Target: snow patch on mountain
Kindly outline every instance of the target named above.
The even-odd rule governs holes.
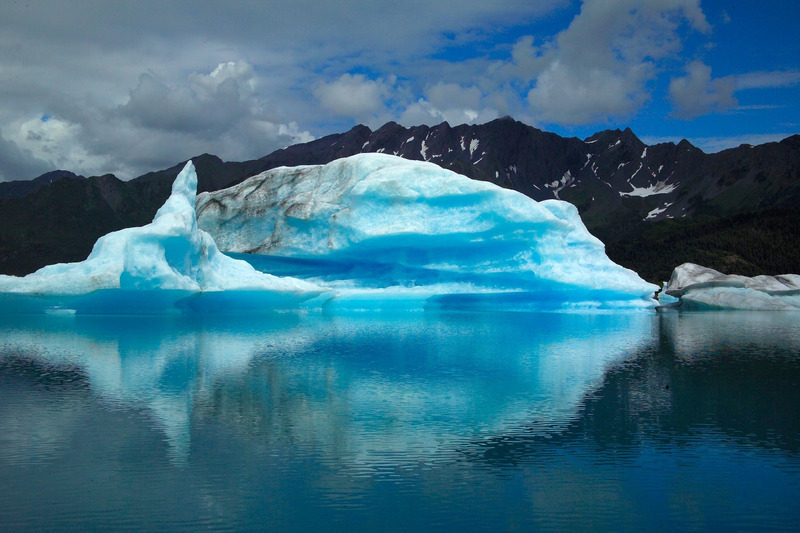
[[[679,184],[667,184],[666,181],[657,181],[657,182],[646,187],[637,187],[632,185],[632,190],[628,192],[619,192],[620,196],[633,197],[646,197],[654,195],[670,193],[677,189]]]
[[[643,163],[640,162],[639,166],[628,181],[629,182],[633,180],[636,176],[642,169],[643,167]]]
[[[471,139],[469,149],[470,153],[470,157],[473,157],[474,152],[476,151],[479,145],[479,140],[477,139]]]
[[[644,220],[648,220],[656,218],[660,214],[665,212],[673,203],[664,203],[662,207],[657,207],[650,211]]]
[[[553,193],[556,198],[560,200],[559,194],[562,190],[574,183],[574,178],[568,169],[561,178],[545,185],[545,187],[553,189]]]

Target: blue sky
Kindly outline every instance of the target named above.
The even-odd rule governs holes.
[[[180,0],[131,2],[33,0],[0,3],[0,180],[28,179],[59,167],[87,175],[113,172],[125,180],[207,151],[228,160],[255,159],[287,145],[346,130],[359,122],[375,128],[392,119],[404,125],[481,123],[506,115],[545,130],[584,138],[601,129],[629,127],[647,143],[687,138],[705,151],[778,140],[800,130],[800,1],[724,2],[701,0],[500,0],[489,2],[407,0],[403,2],[288,0],[221,2]]]

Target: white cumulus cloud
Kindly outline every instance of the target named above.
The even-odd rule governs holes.
[[[491,106],[485,104],[483,92],[477,86],[464,86],[452,83],[438,83],[425,90],[425,97],[421,98],[405,107],[400,114],[398,121],[402,124],[408,126],[423,124],[434,125],[445,121],[452,125],[483,123],[499,117],[498,111]]]
[[[515,51],[515,62],[533,69],[534,84],[527,97],[533,113],[544,121],[559,124],[583,124],[632,114],[651,97],[646,84],[655,77],[658,71],[657,60],[675,55],[682,47],[680,29],[684,23],[701,32],[709,31],[709,27],[697,0],[585,0],[579,15],[550,44],[534,50],[532,41],[522,41]],[[531,49],[524,51],[526,43]]]
[[[385,108],[385,101],[390,95],[395,80],[390,78],[387,82],[382,79],[374,80],[368,78],[361,74],[352,74],[346,73],[329,83],[322,83],[313,92],[325,109],[339,116],[346,116],[359,120],[369,117]]]
[[[735,107],[737,103],[734,93],[737,85],[733,77],[711,78],[711,68],[700,61],[694,61],[686,66],[686,75],[672,80],[669,86],[669,93],[675,107],[675,115],[682,118],[690,118],[716,111],[724,111]]]
[[[671,80],[669,87],[670,97],[674,106],[674,115],[686,119],[717,112],[723,112],[731,110],[744,111],[756,111],[780,107],[772,103],[754,104],[739,106],[736,96],[736,92],[758,89],[770,89],[790,87],[800,83],[800,71],[763,71],[751,72],[714,78],[710,66],[696,59],[685,66],[685,75]]]
[[[151,71],[141,74],[135,87],[130,89],[127,100],[117,106],[99,106],[83,100],[64,100],[50,102],[51,116],[44,119],[39,115],[18,120],[3,130],[5,151],[16,158],[18,171],[41,172],[58,168],[68,169],[88,175],[112,172],[124,178],[134,177],[146,171],[167,167],[177,161],[207,152],[229,160],[253,159],[294,143],[312,140],[313,136],[292,120],[285,120],[277,113],[272,113],[266,99],[257,92],[258,82],[253,66],[243,61],[227,61],[205,72],[192,72],[170,84]],[[29,179],[39,174],[5,177],[5,179]]]

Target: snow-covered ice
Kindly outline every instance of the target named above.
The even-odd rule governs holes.
[[[492,301],[493,305],[557,309],[588,309],[653,308],[652,294],[659,288],[606,258],[603,244],[586,230],[574,205],[555,200],[536,202],[521,194],[486,182],[475,181],[432,164],[377,154],[360,154],[324,165],[272,169],[231,188],[198,196],[197,213],[199,226],[210,233],[223,251],[285,257],[326,266],[307,276],[313,282],[339,291],[326,305],[365,306],[377,299],[384,305],[403,306],[414,300],[424,307],[439,305],[463,308]],[[268,271],[274,263],[248,259]]]
[[[666,288],[666,294],[681,299],[681,308],[692,309],[730,309],[753,310],[800,310],[800,275],[790,274],[775,276],[763,276],[749,277],[738,275],[727,275],[706,267],[686,262],[675,269]]]
[[[50,265],[22,278],[0,275],[0,292],[7,305],[0,305],[0,309],[15,310],[20,304],[26,309],[62,310],[102,312],[159,312],[175,308],[209,304],[237,305],[236,300],[258,302],[262,305],[292,305],[320,294],[323,290],[306,281],[292,278],[281,278],[260,272],[247,263],[222,254],[209,234],[198,229],[195,213],[197,178],[191,160],[176,178],[171,195],[148,225],[112,232],[97,240],[89,257],[82,262]],[[216,293],[213,298],[196,298],[201,293],[207,294]],[[37,301],[25,299],[21,295],[33,296]]]
[[[226,190],[196,195],[196,174],[190,161],[176,179],[170,197],[149,225],[113,232],[99,239],[84,262],[47,266],[25,277],[0,276],[0,310],[5,312],[130,313],[261,311],[304,308],[333,310],[463,308],[562,310],[653,308],[656,287],[607,259],[603,244],[587,232],[574,205],[554,200],[537,203],[522,194],[461,176],[429,163],[409,161],[388,155],[362,154],[324,165],[274,169]],[[244,262],[219,252],[252,252]]]

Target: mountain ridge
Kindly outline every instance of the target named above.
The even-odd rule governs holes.
[[[451,126],[446,122],[433,126],[404,127],[391,121],[374,131],[362,125],[306,143],[292,145],[251,161],[226,162],[208,153],[192,158],[197,170],[199,192],[222,189],[277,166],[323,164],[339,158],[366,152],[390,153],[407,159],[428,161],[467,176],[516,190],[538,201],[555,197],[576,204],[587,227],[606,243],[613,260],[635,269],[642,268],[630,243],[654,233],[651,226],[683,227],[750,213],[781,211],[785,217],[800,205],[800,135],[757,146],[744,145],[708,155],[684,140],[646,146],[629,128],[599,131],[587,138],[562,137],[505,117],[484,124]],[[84,259],[97,237],[122,227],[147,224],[169,194],[171,184],[185,161],[167,169],[151,172],[124,183],[112,175],[84,178],[63,170],[42,175],[26,187],[19,182],[0,183],[0,273],[24,274],[48,263]],[[69,229],[59,230],[59,217],[70,222]],[[663,276],[662,267],[643,276]],[[750,271],[766,269],[754,263]]]

